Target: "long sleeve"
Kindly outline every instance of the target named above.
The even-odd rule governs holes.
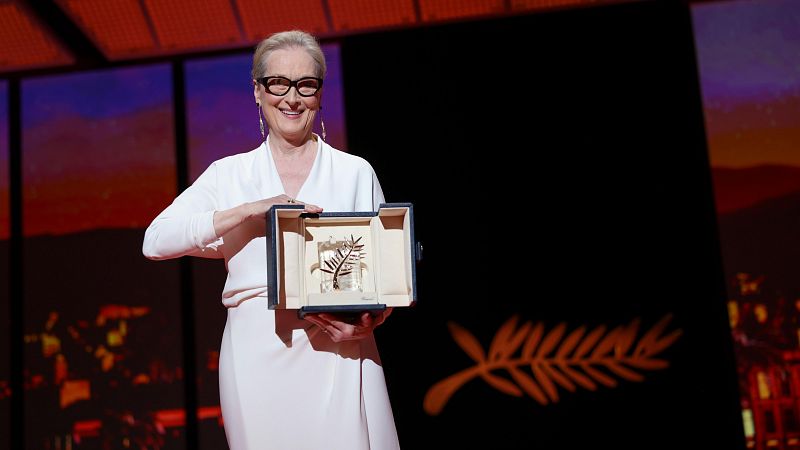
[[[213,219],[217,206],[217,163],[210,166],[195,182],[175,199],[172,204],[159,214],[146,230],[143,245],[143,253],[148,259],[158,260],[174,258],[186,255],[200,256],[210,258],[222,258],[218,248],[222,242],[215,234]]]

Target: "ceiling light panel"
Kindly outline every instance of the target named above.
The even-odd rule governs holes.
[[[139,0],[58,0],[57,3],[72,19],[94,43],[108,59],[116,60],[152,54],[158,50],[152,33],[140,4]]]
[[[0,71],[7,72],[19,70],[57,66],[71,64],[74,60],[70,54],[54,39],[49,31],[41,25],[34,15],[24,6],[15,2],[0,3],[0,43]]]
[[[363,0],[328,0],[328,4],[334,29],[341,32],[412,24],[416,22],[416,17],[412,0],[389,0],[385,1]]]
[[[296,0],[289,2],[282,0],[236,0],[236,5],[240,14],[246,40],[256,42],[275,32],[298,29],[317,35],[329,33],[329,28],[321,0]]]

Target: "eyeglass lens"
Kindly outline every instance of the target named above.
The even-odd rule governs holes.
[[[281,77],[265,77],[265,88],[272,94],[281,96],[287,94],[291,87],[295,85],[299,95],[304,96],[312,96],[319,90],[320,84],[318,80],[314,78],[302,78],[298,80],[292,81],[287,78]]]

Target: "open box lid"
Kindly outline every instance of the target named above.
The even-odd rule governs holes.
[[[375,309],[383,307],[412,306],[416,301],[416,263],[419,258],[418,247],[414,237],[413,205],[409,203],[383,203],[377,212],[330,212],[318,214],[303,213],[304,205],[274,205],[267,213],[267,260],[268,304],[270,309],[302,309],[306,310]],[[359,243],[363,256],[359,263],[360,289],[352,292],[326,291],[318,249],[330,238],[332,242],[335,236],[339,239],[351,239]]]

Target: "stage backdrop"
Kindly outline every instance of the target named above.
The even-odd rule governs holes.
[[[650,4],[617,6],[352,37],[343,46],[347,102],[326,79],[325,125],[342,130],[328,140],[368,158],[377,170],[389,200],[416,203],[418,238],[425,242],[426,257],[419,270],[421,302],[414,310],[398,311],[378,333],[402,447],[566,448],[603,443],[619,448],[740,448],[743,442],[723,287],[728,284],[731,323],[743,350],[777,355],[760,337],[792,337],[785,310],[798,296],[791,286],[794,240],[796,159],[791,159],[796,101],[791,55],[764,53],[762,48],[796,40],[794,27],[768,32],[795,15],[787,5],[768,16],[761,14],[770,2],[717,2],[696,8],[696,24],[702,75],[723,242],[759,241],[751,246],[726,246],[726,271],[720,269],[688,12],[685,7]],[[92,448],[143,444],[184,449],[181,334],[178,264],[144,262],[139,253],[143,227],[176,193],[170,66],[159,64],[22,79],[23,135],[26,416],[28,448]],[[249,83],[249,55],[235,55],[185,62],[190,179],[194,179],[213,159],[253,148],[260,141]],[[216,388],[216,353],[225,315],[218,301],[225,271],[219,261],[193,261],[200,444],[203,449],[224,448]],[[7,83],[0,83],[0,270],[5,275],[8,238]],[[782,368],[756,367],[755,382],[743,385],[746,409],[755,398],[763,406],[779,393]],[[0,336],[0,449],[8,432],[8,334]],[[766,61],[719,57],[744,42]],[[777,78],[756,69],[788,57]],[[7,290],[0,292],[0,322],[7,310]],[[773,249],[782,260],[754,252],[757,246]],[[732,17],[729,28],[713,26],[719,16]],[[342,106],[351,123],[344,138]],[[716,45],[723,36],[735,36],[733,43]],[[761,162],[785,166],[762,171]],[[225,111],[212,122],[209,111]],[[753,198],[754,187],[769,187]]]
[[[792,0],[722,2],[696,5],[693,14],[706,120],[728,295],[728,305],[736,352],[745,429],[749,445],[758,449],[796,445],[800,434],[800,281],[797,262],[800,258],[800,161],[800,67],[797,63],[800,46],[800,3]]]
[[[729,328],[689,10],[675,2],[652,2],[350,37],[342,45],[350,151],[372,161],[389,200],[414,202],[418,235],[425,251],[419,272],[419,305],[399,311],[376,333],[403,448],[594,448],[605,445],[616,449],[745,448]]]
[[[217,359],[226,313],[220,302],[225,273],[223,262],[192,260],[195,317],[181,318],[181,280],[177,261],[150,262],[140,254],[144,228],[176,196],[176,173],[173,74],[170,64],[155,64],[30,78],[21,81],[23,141],[24,322],[25,444],[29,449],[158,447],[164,449],[186,448],[184,403],[183,320],[194,320],[200,449],[226,449],[219,405]],[[184,61],[188,138],[188,174],[192,182],[213,160],[256,148],[261,142],[250,77],[250,53]],[[338,45],[332,42],[323,46],[329,67],[325,86],[326,104],[323,116],[329,141],[346,150]],[[7,275],[9,224],[6,83],[0,84],[0,241],[0,270]],[[8,333],[0,334],[0,428],[0,449],[5,448],[9,416]],[[8,291],[0,291],[0,321],[6,322]]]
[[[141,256],[142,229],[175,194],[176,187],[171,65],[159,64],[26,79],[21,82],[24,263],[24,317],[25,449],[106,448],[147,445],[183,449],[184,437],[179,418],[183,413],[182,324],[177,262],[150,263]]]

